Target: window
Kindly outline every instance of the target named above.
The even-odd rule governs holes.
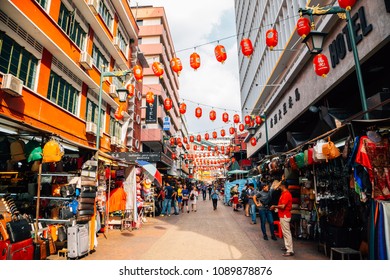
[[[96,125],[97,123],[98,117],[98,105],[93,102],[92,100],[88,99],[87,100],[86,121],[95,123]],[[100,113],[101,118],[100,123],[100,131],[104,131],[104,119],[105,113],[103,109],[101,109],[101,115]]]
[[[93,47],[92,51],[92,55],[93,61],[96,67],[102,72],[105,70],[103,69],[108,69],[108,61],[104,56],[98,47],[94,44]]]
[[[121,138],[121,134],[122,126],[114,117],[110,116],[110,130],[109,132],[111,136],[115,136],[119,138]]]
[[[14,41],[8,36],[3,33],[0,33],[0,71],[4,73],[9,73],[17,77],[23,81],[24,85],[31,89],[35,88],[34,87],[38,61],[32,54],[27,51],[21,46]]]
[[[113,18],[110,12],[110,11],[107,6],[104,2],[105,1],[100,1],[99,9],[99,13],[105,23],[110,30],[112,29]]]
[[[78,107],[78,98],[79,94],[78,90],[53,71],[51,71],[50,76],[47,98],[59,106],[72,113],[76,115],[76,111]]]
[[[125,39],[125,38],[121,32],[121,31],[118,30],[117,35],[119,47],[121,51],[126,55],[124,56],[127,56],[127,52],[126,51],[127,47],[127,43]]]
[[[63,3],[61,3],[60,12],[58,23],[59,25],[63,30],[77,46],[81,49],[83,49],[84,44],[86,37],[86,33],[82,28],[80,24],[80,23],[75,20],[75,11],[72,12],[67,9]]]
[[[48,1],[46,0],[34,0],[38,3],[46,10]]]

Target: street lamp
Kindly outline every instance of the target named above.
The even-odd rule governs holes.
[[[334,14],[338,14],[341,18],[346,19],[348,31],[354,58],[355,65],[358,84],[362,108],[364,115],[363,114],[364,119],[368,120],[369,118],[367,111],[368,110],[366,97],[362,75],[356,42],[349,8],[344,9],[338,6],[328,6],[324,7],[315,6],[304,9],[300,7],[299,12],[302,15],[308,15],[311,19],[313,15],[319,16],[320,15]],[[320,53],[322,50],[322,43],[326,33],[318,34],[322,32],[313,31],[313,29],[303,41],[306,45],[311,53]],[[318,48],[314,48],[315,45]]]
[[[96,144],[96,150],[97,148],[96,158],[98,161],[98,157],[100,146],[100,132],[101,118],[100,114],[102,103],[102,91],[103,81],[105,77],[120,77],[125,76],[133,72],[131,71],[133,70],[124,70],[124,71],[104,72],[102,70],[100,77],[99,97],[98,104],[98,118],[97,123]],[[124,102],[127,100],[121,101],[121,95],[123,98],[123,94],[125,89],[118,89],[118,92],[117,90],[119,96],[120,102]]]

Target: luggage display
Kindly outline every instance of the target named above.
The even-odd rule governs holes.
[[[8,254],[7,259],[10,260],[33,260],[34,252],[33,238],[30,238],[16,243],[10,243],[8,251]]]
[[[68,227],[67,234],[67,240],[68,258],[74,259],[87,255],[89,251],[89,231],[87,226],[85,225],[78,225],[80,224],[71,227]]]
[[[10,242],[9,240],[0,240],[0,260],[6,260],[8,255],[8,253]]]
[[[6,226],[7,230],[11,243],[15,243],[21,241],[31,238],[31,226],[26,219],[21,219],[21,220],[13,221],[8,222]]]
[[[33,242],[34,253],[33,256],[34,260],[44,260],[47,258],[48,254],[48,242],[40,239],[38,240]]]

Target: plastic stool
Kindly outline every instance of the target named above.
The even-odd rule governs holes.
[[[280,225],[280,221],[274,221],[274,233],[277,237],[282,238],[283,238],[283,235],[282,230]]]

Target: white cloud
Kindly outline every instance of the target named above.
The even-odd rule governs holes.
[[[183,64],[183,70],[179,78],[180,84],[180,97],[192,101],[211,106],[239,111],[240,107],[239,77],[238,72],[236,37],[228,39],[219,42],[226,47],[228,58],[224,64],[219,63],[214,57],[214,49],[217,43],[209,43],[235,34],[234,13],[234,1],[217,0],[180,1],[176,0],[158,1],[160,0],[148,1],[138,1],[138,5],[164,6],[175,49]],[[217,112],[217,119],[214,123],[209,120],[209,111],[213,108],[200,105],[203,110],[203,118],[197,119],[194,115],[194,109],[197,105],[186,101],[188,108],[186,115],[189,131],[200,132],[211,131],[215,128],[230,127],[221,121],[222,110],[215,108]],[[201,66],[196,72],[189,66],[189,58],[195,46],[200,46],[195,50],[201,56]],[[231,14],[233,18],[224,18],[227,12]],[[231,118],[235,112],[228,111]],[[225,24],[224,20],[229,20],[231,24]]]

